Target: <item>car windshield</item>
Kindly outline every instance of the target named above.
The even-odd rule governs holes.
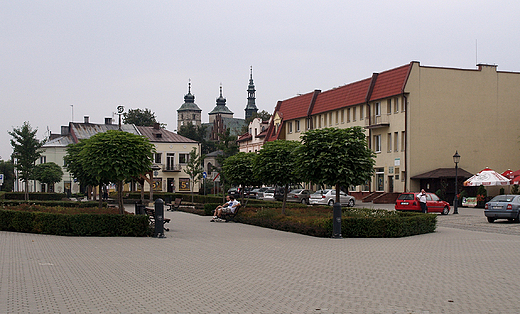
[[[302,189],[295,189],[291,191],[289,192],[295,194],[301,193]]]
[[[402,194],[397,198],[400,200],[413,200],[414,198],[414,194]]]
[[[516,196],[510,195],[499,195],[495,197],[490,201],[493,202],[512,202],[515,197]]]

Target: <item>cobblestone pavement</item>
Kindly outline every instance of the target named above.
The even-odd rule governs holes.
[[[399,313],[520,313],[517,297],[520,286],[520,274],[513,265],[520,260],[520,237],[516,234],[517,225],[506,223],[486,224],[476,209],[457,215],[439,216],[439,226],[436,233],[395,239],[321,239],[235,223],[210,223],[208,218],[180,212],[166,212],[171,230],[164,239],[140,238],[65,237],[5,232],[0,232],[0,313]]]

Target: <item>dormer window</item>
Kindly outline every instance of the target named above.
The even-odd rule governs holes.
[[[155,138],[162,138],[162,133],[154,133]]]

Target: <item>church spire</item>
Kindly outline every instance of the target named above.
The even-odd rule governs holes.
[[[253,114],[257,112],[258,110],[255,103],[256,99],[255,92],[256,92],[255,87],[253,80],[252,65],[250,68],[250,78],[248,88],[247,90],[248,94],[247,100],[247,105],[245,109],[245,117],[246,119],[250,118]]]

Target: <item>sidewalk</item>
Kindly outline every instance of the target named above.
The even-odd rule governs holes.
[[[516,313],[520,311],[516,296],[520,286],[520,274],[513,266],[520,258],[520,236],[439,227],[436,233],[396,239],[322,239],[235,223],[209,223],[210,218],[179,212],[166,212],[166,217],[173,219],[165,239],[147,238],[132,238],[64,237],[6,232],[0,233],[0,313],[400,313]]]

